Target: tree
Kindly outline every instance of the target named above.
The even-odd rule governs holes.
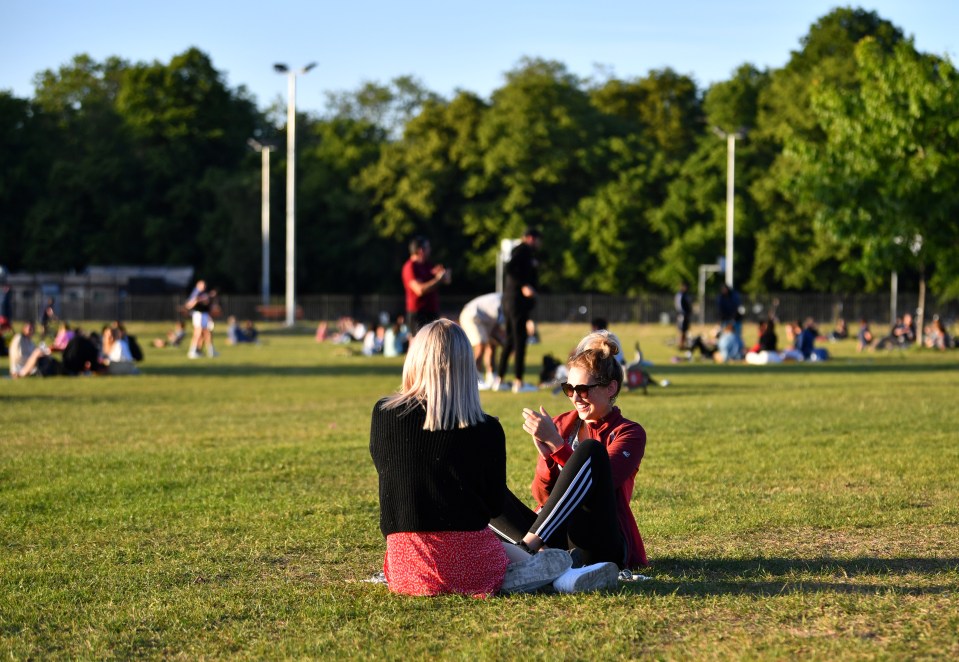
[[[85,55],[80,55],[57,72],[45,71],[37,76],[35,137],[44,141],[39,146],[48,165],[36,171],[43,193],[34,199],[24,218],[23,268],[34,270],[56,270],[81,269],[92,263],[137,262],[142,241],[137,221],[142,219],[145,210],[139,184],[144,169],[135,154],[132,136],[115,106],[118,91],[122,85],[127,63],[112,57],[101,65]]]
[[[373,205],[369,197],[354,181],[359,173],[378,160],[386,138],[384,130],[364,120],[345,117],[335,117],[326,119],[304,119],[297,131],[303,138],[298,149],[298,169],[300,174],[297,236],[298,240],[298,285],[303,291],[363,293],[397,291],[399,268],[388,274],[394,251],[394,242],[382,237],[373,222]]]
[[[222,76],[203,52],[193,48],[165,63],[138,64],[128,70],[117,97],[117,108],[134,136],[138,157],[145,164],[146,172],[140,184],[149,206],[145,219],[139,219],[145,241],[141,260],[151,263],[206,265],[222,254],[229,228],[221,226],[204,228],[203,224],[220,217],[215,211],[215,196],[207,184],[223,178],[211,175],[213,169],[235,170],[246,159],[246,139],[262,129],[262,120],[250,99],[242,92],[234,92],[225,86]],[[196,236],[204,236],[205,242],[193,241]],[[255,207],[251,207],[250,214],[255,216]]]
[[[493,264],[488,258],[491,246],[473,232],[464,221],[475,207],[485,204],[482,195],[474,197],[467,191],[469,178],[479,168],[480,156],[477,144],[477,130],[487,105],[475,95],[461,91],[451,102],[429,101],[417,116],[408,122],[401,138],[384,145],[377,161],[363,169],[356,181],[357,185],[372,197],[375,225],[380,235],[393,241],[397,251],[394,261],[397,273],[405,258],[407,242],[414,233],[430,236],[436,261],[455,266],[457,275],[452,286],[468,291],[488,287]]]
[[[695,149],[697,136],[702,130],[702,104],[694,80],[667,68],[662,70],[653,70],[645,77],[630,81],[610,80],[590,93],[594,105],[608,117],[606,123],[611,124],[610,120],[620,120],[612,125],[611,132],[618,135],[625,133],[642,136],[651,146],[671,160],[682,160]]]
[[[801,41],[802,49],[794,52],[784,68],[772,72],[768,83],[759,94],[756,127],[750,133],[750,140],[762,145],[775,156],[769,165],[752,180],[749,189],[764,222],[755,235],[756,255],[748,287],[755,290],[777,287],[818,289],[853,289],[860,283],[841,269],[842,263],[854,257],[848,254],[849,246],[838,242],[815,223],[816,209],[808,200],[797,199],[790,184],[800,175],[801,166],[782,146],[792,139],[821,144],[825,138],[812,113],[810,91],[820,87],[834,87],[854,95],[858,84],[854,54],[855,45],[865,37],[873,37],[883,50],[890,51],[903,37],[901,31],[875,13],[860,9],[838,8],[818,20]]]
[[[572,233],[569,217],[582,198],[593,190],[598,172],[604,168],[601,152],[595,148],[602,136],[602,116],[581,86],[582,82],[559,63],[542,60],[524,60],[517,69],[508,73],[506,85],[496,90],[478,128],[478,151],[481,156],[475,174],[471,174],[466,189],[468,197],[489,203],[472,206],[464,216],[464,229],[483,246],[496,246],[503,237],[519,237],[526,225],[540,226],[546,245],[555,247],[542,255],[545,266],[540,271],[542,285],[567,287],[572,284],[561,268],[567,254],[585,252],[586,246],[569,244]]]
[[[0,92],[0,152],[3,156],[3,163],[0,169],[0,265],[15,271],[23,268],[24,254],[27,248],[25,220],[36,200],[41,199],[43,188],[40,183],[46,181],[49,165],[44,157],[49,147],[55,140],[41,113],[41,109],[27,99],[19,99],[6,92]]]
[[[857,249],[842,267],[873,285],[885,280],[887,273],[912,267],[919,269],[921,281],[925,270],[932,267],[936,285],[945,296],[959,297],[959,270],[956,266],[955,248],[959,243],[959,228],[955,221],[959,212],[959,123],[955,110],[959,105],[959,75],[948,60],[917,53],[911,41],[902,41],[888,54],[875,38],[862,41],[855,51],[858,81],[856,92],[825,85],[814,91],[812,108],[818,128],[827,136],[824,143],[796,138],[787,143],[787,149],[803,165],[793,190],[816,206],[816,222],[838,240]]]
[[[427,104],[442,102],[442,98],[437,94],[425,88],[419,80],[411,76],[398,76],[385,85],[370,81],[363,83],[358,90],[346,92],[330,92],[326,94],[328,108],[332,116],[356,120],[381,128],[394,138],[401,136],[406,126]]]
[[[750,187],[773,158],[766,142],[755,139],[746,131],[757,123],[757,100],[770,81],[767,73],[747,64],[738,68],[731,80],[712,85],[704,97],[695,151],[686,156],[666,186],[666,195],[650,216],[652,230],[660,237],[662,251],[650,267],[649,276],[651,282],[665,288],[674,288],[678,282],[696,282],[699,265],[712,264],[725,252],[726,210],[727,144],[713,132],[747,132],[746,140],[738,140],[736,149],[735,250],[736,283],[742,282],[742,275],[751,273],[754,253],[754,235],[762,225]]]

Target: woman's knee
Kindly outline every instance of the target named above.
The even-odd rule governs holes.
[[[604,456],[608,459],[608,455],[605,446],[600,442],[594,439],[586,439],[579,442],[573,454],[587,455],[591,457]]]

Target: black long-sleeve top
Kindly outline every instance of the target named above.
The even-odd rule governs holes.
[[[384,536],[398,532],[477,531],[486,527],[491,518],[500,514],[506,489],[505,434],[498,420],[488,415],[482,423],[465,428],[436,431],[424,430],[425,408],[384,410],[382,399],[373,408],[370,436],[370,452],[379,476],[380,528]]]
[[[538,271],[533,249],[528,243],[520,243],[513,249],[510,260],[505,266],[505,279],[502,302],[504,312],[527,312],[533,309],[536,299],[522,295],[522,286],[529,285],[535,289],[538,285]]]

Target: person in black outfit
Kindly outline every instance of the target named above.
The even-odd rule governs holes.
[[[392,592],[416,595],[455,593],[477,596],[495,593],[532,591],[554,581],[569,569],[573,560],[563,549],[534,554],[515,545],[503,543],[488,526],[491,519],[501,513],[507,488],[505,432],[498,420],[482,411],[472,347],[464,331],[450,320],[442,319],[427,324],[419,331],[404,363],[402,385],[398,393],[377,402],[372,413],[369,450],[379,477],[380,528],[387,542],[383,573]]]
[[[100,361],[100,350],[93,341],[78,329],[63,351],[62,355],[64,372],[68,375],[81,375],[87,373],[106,373],[106,368]]]
[[[676,321],[679,332],[678,348],[681,352],[687,350],[688,334],[692,310],[691,302],[688,293],[688,286],[685,282],[681,282],[675,298]]]
[[[535,254],[541,243],[541,235],[538,229],[530,227],[526,229],[521,243],[513,249],[510,260],[506,266],[502,306],[505,322],[506,340],[501,353],[498,376],[493,385],[493,390],[498,390],[502,387],[500,381],[507,371],[510,354],[514,354],[514,369],[515,378],[512,389],[515,392],[536,390],[536,387],[524,383],[525,359],[528,338],[527,331],[527,323],[536,300],[538,283],[538,272]]]

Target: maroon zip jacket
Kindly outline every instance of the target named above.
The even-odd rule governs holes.
[[[580,421],[579,440],[595,439],[604,445],[609,456],[619,524],[627,544],[627,567],[648,566],[644,545],[634,517],[629,505],[634,489],[634,480],[645,451],[646,433],[642,426],[623,417],[618,407],[613,407],[610,413],[597,425],[580,420],[576,411],[569,411],[552,419],[566,443],[547,459],[540,455],[531,489],[534,497],[541,507],[545,503],[558,477],[561,468],[572,454],[571,441],[576,437],[577,427]]]

